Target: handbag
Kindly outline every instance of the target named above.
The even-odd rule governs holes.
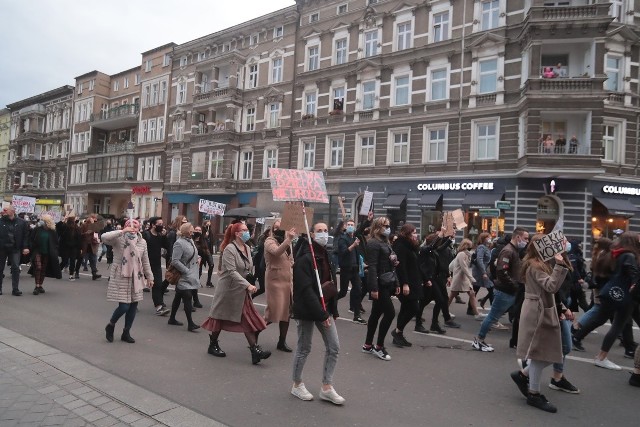
[[[338,291],[337,286],[333,281],[327,281],[322,284],[322,291],[324,298],[328,300],[333,298],[337,295]]]
[[[398,279],[397,275],[395,271],[390,271],[379,275],[378,279],[379,289],[391,289],[397,287]]]
[[[175,286],[179,281],[181,277],[181,272],[174,266],[171,263],[167,268],[165,272],[165,280],[170,284]],[[194,246],[194,252],[188,261],[187,265],[191,263],[197,251]]]
[[[616,309],[620,309],[626,307],[631,301],[629,290],[630,287],[627,278],[622,275],[621,263],[619,261],[616,267],[616,273],[600,288],[598,297],[600,298],[601,302],[610,306]]]

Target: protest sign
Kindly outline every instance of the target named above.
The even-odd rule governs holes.
[[[552,258],[557,254],[565,251],[565,236],[561,230],[558,230],[543,236],[542,239],[537,240],[533,241],[536,249],[544,261],[550,260]]]
[[[362,215],[366,216],[371,210],[373,198],[373,192],[365,191],[363,196],[362,205],[359,214]]]
[[[444,236],[448,237],[456,235],[455,234],[455,230],[454,225],[455,225],[452,213],[450,212],[444,212],[443,217],[442,229],[443,229]]]
[[[36,198],[25,196],[13,195],[11,203],[15,210],[16,214],[23,213],[34,213],[35,211]]]
[[[227,205],[220,203],[203,199],[199,199],[199,212],[206,213],[210,215],[216,215],[223,216]]]
[[[256,223],[259,224],[265,224],[265,218],[263,217],[259,218],[256,218]]]
[[[346,221],[347,217],[346,212],[343,201],[341,196],[338,196],[339,207],[340,207],[342,217],[343,221]]]
[[[452,212],[453,219],[457,230],[458,229],[462,229],[466,227],[467,225],[465,221],[464,220],[464,215],[461,209],[457,209]]]
[[[295,228],[297,233],[307,233],[304,217],[302,213],[302,203],[286,203],[283,210],[280,229],[286,230],[290,230],[291,228]],[[309,225],[313,224],[313,219],[314,209],[306,206],[306,212],[307,222]]]
[[[62,215],[60,211],[53,210],[49,210],[47,211],[41,211],[40,214],[40,218],[41,216],[46,214],[51,216],[54,223],[59,223],[62,219]]]
[[[301,201],[321,203],[330,203],[322,173],[317,171],[299,170],[275,168],[270,168],[269,172],[273,196],[273,201]]]

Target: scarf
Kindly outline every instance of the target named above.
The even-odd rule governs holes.
[[[123,255],[121,267],[121,273],[122,277],[131,278],[133,279],[134,289],[136,293],[141,292],[144,286],[144,277],[142,265],[142,257],[143,253],[142,249],[138,247],[138,243],[140,236],[139,234],[129,235],[127,232],[124,236]]]

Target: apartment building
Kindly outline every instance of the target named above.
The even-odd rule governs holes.
[[[10,110],[4,108],[0,110],[0,200],[5,201],[5,193],[7,186],[6,176],[8,163],[8,156],[10,136],[10,127],[11,119]]]
[[[120,217],[126,214],[129,209],[133,209],[134,216],[149,217],[161,212],[159,204],[162,197],[162,162],[165,140],[166,107],[168,96],[168,86],[171,67],[169,54],[174,44],[169,44],[151,50],[142,54],[142,64],[110,76],[96,70],[76,77],[76,95],[72,139],[69,162],[69,188],[67,200],[79,214],[93,212]]]
[[[47,92],[7,105],[11,113],[7,174],[5,180],[5,200],[10,201],[14,195],[30,196],[36,199],[35,214],[45,211],[62,212],[67,182],[67,159],[72,119],[74,87],[70,86],[63,86]]]
[[[233,207],[256,204],[266,209],[280,209],[272,200],[267,171],[269,167],[287,167],[290,162],[291,123],[293,103],[292,92],[295,78],[297,17],[296,7],[292,6],[213,34],[176,46],[172,56],[172,72],[163,212],[164,216],[172,218],[179,214],[185,214],[191,221],[199,221],[203,217],[198,211],[199,199],[213,200]]]
[[[359,212],[365,190],[372,192],[375,214],[389,216],[395,228],[406,222],[415,223],[423,234],[440,229],[442,212],[462,208],[468,226],[463,233],[474,238],[481,230],[496,233],[511,230],[516,224],[537,231],[549,231],[561,220],[566,234],[588,242],[592,237],[611,236],[616,229],[640,231],[640,202],[638,134],[640,111],[638,100],[638,18],[634,12],[634,1],[450,0],[417,1],[365,0],[298,0],[299,22],[294,93],[292,168],[323,170],[331,197],[331,219],[335,220],[340,196],[351,214]]]

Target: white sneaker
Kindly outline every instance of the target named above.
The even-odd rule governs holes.
[[[382,360],[386,361],[390,361],[391,357],[387,352],[385,347],[377,348],[375,347],[377,346],[373,346],[371,347],[372,351],[371,353],[376,356]]]
[[[599,367],[607,369],[616,370],[621,370],[621,367],[616,364],[612,362],[607,358],[600,360],[596,358],[595,360],[594,358],[594,364]]]
[[[291,394],[300,399],[304,401],[309,401],[313,399],[313,395],[307,390],[303,382],[297,386],[293,385],[291,390]]]
[[[475,320],[480,321],[484,320],[487,316],[487,314],[478,314],[474,316]]]
[[[345,403],[345,399],[341,396],[337,394],[337,393],[333,387],[332,386],[329,390],[325,391],[321,389],[319,395],[320,399],[324,400],[329,401],[337,405],[341,405]]]
[[[69,281],[74,281],[76,280],[74,276],[72,275],[69,276]]]
[[[491,325],[491,329],[496,330],[509,330],[509,327],[506,326],[501,323],[496,321]]]
[[[477,338],[474,338],[474,340],[472,343],[472,348],[479,351],[484,352],[493,352],[494,348],[490,345],[486,343],[483,341],[478,340]]]

